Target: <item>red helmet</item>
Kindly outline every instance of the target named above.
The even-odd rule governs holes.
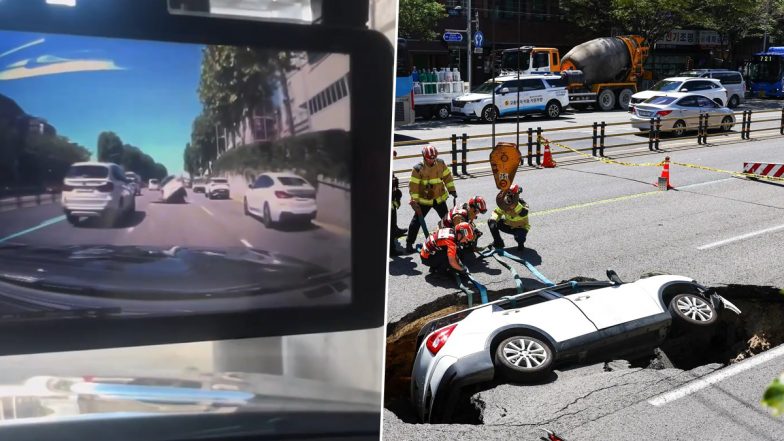
[[[476,196],[468,200],[468,206],[474,208],[480,212],[484,214],[487,210],[487,205],[485,199],[480,196]]]
[[[509,192],[519,194],[522,192],[522,187],[516,183],[509,188]]]
[[[449,219],[454,223],[458,223],[468,220],[468,214],[467,210],[466,210],[461,207],[456,206],[449,211]],[[459,222],[455,222],[457,216],[462,217],[462,220]]]
[[[422,153],[423,157],[427,160],[434,160],[438,157],[438,152],[435,147],[431,146],[433,145],[428,144],[422,148]]]
[[[459,241],[459,237],[466,237],[470,241],[474,241],[474,233],[473,229],[469,223],[465,222],[461,222],[454,227],[455,234]]]

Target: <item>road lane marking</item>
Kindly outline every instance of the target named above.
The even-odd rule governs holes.
[[[658,190],[621,196],[607,199],[599,200],[562,207],[539,211],[531,212],[529,216],[533,217],[550,214],[558,212],[565,211],[599,205],[622,201],[647,196],[664,193]]]
[[[200,206],[201,209],[205,211],[209,215],[214,217],[214,215],[210,210],[203,206]]]
[[[62,221],[66,219],[66,215],[62,215],[54,218],[49,219],[42,222],[38,225],[21,231],[2,238],[0,238],[0,243],[4,242],[9,240],[32,232],[37,230],[57,223]]]
[[[686,385],[648,400],[649,404],[658,407],[686,396],[717,383],[725,379],[752,368],[773,359],[784,355],[784,345],[782,345],[746,360],[721,370],[697,379]]]
[[[784,225],[780,225],[778,226],[772,227],[765,229],[756,231],[733,237],[723,240],[704,245],[697,248],[699,250],[704,250],[712,248],[717,247],[730,243],[746,239],[760,235],[784,229]]]
[[[243,239],[239,240],[248,248],[253,248],[252,244],[250,244],[247,240]]]

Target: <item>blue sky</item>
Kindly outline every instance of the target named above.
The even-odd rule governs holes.
[[[202,111],[197,92],[200,71],[202,46],[195,45],[0,31],[0,93],[16,101],[26,113],[46,119],[57,129],[58,133],[88,148],[95,154],[98,135],[102,131],[115,131],[125,143],[137,146],[165,166],[173,174],[183,172],[182,154],[185,144],[189,141],[193,119]]]

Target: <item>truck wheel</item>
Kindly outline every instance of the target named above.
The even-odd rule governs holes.
[[[440,119],[447,119],[450,115],[450,109],[447,105],[442,105],[437,108],[436,112],[436,116]]]
[[[626,88],[621,90],[618,94],[618,100],[617,105],[619,109],[626,111],[628,110],[633,92],[631,89]]]
[[[558,118],[560,115],[562,110],[559,102],[553,100],[547,103],[546,109],[546,113],[549,118],[554,119]]]
[[[610,89],[606,89],[599,93],[597,98],[597,102],[599,107],[602,111],[610,111],[615,107],[616,99],[614,91]]]
[[[497,120],[498,114],[498,109],[491,105],[489,105],[483,108],[481,116],[482,120],[488,123],[491,123]]]

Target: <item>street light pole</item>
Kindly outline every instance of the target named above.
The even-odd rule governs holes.
[[[466,13],[467,21],[467,78],[469,85],[469,93],[471,89],[472,79],[472,25],[471,0],[467,0],[467,9]]]

